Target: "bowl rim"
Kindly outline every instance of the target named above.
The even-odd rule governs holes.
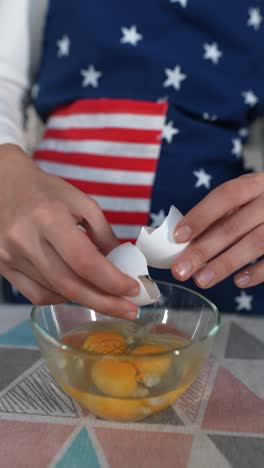
[[[216,322],[208,333],[196,342],[191,342],[179,348],[172,348],[168,350],[156,353],[150,353],[137,355],[137,359],[148,358],[152,358],[160,356],[164,356],[174,354],[178,351],[182,352],[187,349],[192,347],[196,344],[201,343],[210,337],[214,337],[218,333],[221,323],[221,316],[218,307],[210,300],[205,297],[201,294],[191,289],[184,286],[163,281],[156,281],[157,284],[163,285],[179,289],[196,296],[200,298],[210,306],[210,309],[215,315]],[[108,353],[95,353],[72,346],[64,344],[60,341],[50,335],[50,334],[37,324],[36,319],[36,313],[43,307],[54,307],[54,305],[33,305],[30,316],[33,326],[40,334],[43,337],[54,346],[54,345],[64,351],[68,351],[76,354],[82,357],[84,356],[95,359],[102,357],[111,357],[117,360],[127,360],[130,356],[129,354],[119,355]]]

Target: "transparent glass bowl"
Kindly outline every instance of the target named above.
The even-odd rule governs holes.
[[[34,331],[42,354],[53,377],[68,395],[99,417],[112,420],[136,421],[162,410],[173,403],[190,385],[199,373],[212,348],[213,342],[220,325],[220,315],[215,305],[201,295],[181,286],[165,283],[158,283],[161,293],[161,297],[153,315],[153,305],[140,308],[138,319],[134,322],[107,317],[92,310],[72,303],[46,306],[34,306],[31,316]],[[94,348],[80,349],[89,334],[91,336],[99,332],[120,334],[127,347],[117,354],[107,347],[100,353],[94,352]]]

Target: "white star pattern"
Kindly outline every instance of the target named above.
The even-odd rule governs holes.
[[[162,97],[161,97],[157,99],[158,104],[159,103],[164,102],[168,102],[168,97],[166,96]]]
[[[218,64],[219,60],[223,55],[223,54],[219,49],[217,43],[213,42],[212,44],[205,43],[204,46],[203,45],[205,51],[204,54],[203,58],[207,60],[211,60],[213,64]]]
[[[143,38],[142,34],[139,34],[135,25],[133,25],[129,28],[123,27],[121,29],[123,35],[120,41],[121,43],[126,44],[131,44],[132,46],[136,46],[140,40],[144,39]]]
[[[186,8],[188,0],[170,0],[171,3],[180,3],[183,8]]]
[[[233,139],[232,140],[233,147],[232,150],[232,154],[233,154],[238,158],[240,158],[242,154],[242,143],[240,138],[235,138]]]
[[[248,26],[253,28],[256,31],[258,31],[260,27],[263,20],[263,18],[260,12],[260,9],[258,8],[249,8],[248,13],[249,17],[247,23]]]
[[[210,182],[212,178],[212,176],[204,171],[204,169],[201,169],[193,171],[194,176],[198,179],[197,180],[195,184],[195,187],[198,188],[203,186],[208,189],[210,189]]]
[[[31,95],[32,99],[36,99],[38,97],[39,91],[40,88],[38,83],[35,83],[32,87],[31,91]]]
[[[162,224],[166,217],[165,213],[163,209],[162,209],[157,213],[150,213],[150,216],[152,220],[151,225],[151,227],[156,228],[160,226]]]
[[[245,104],[247,104],[252,107],[256,105],[257,104],[259,99],[258,98],[252,90],[248,90],[243,92],[242,93],[243,98],[244,96],[244,100]]]
[[[163,128],[162,134],[162,138],[166,140],[169,143],[171,143],[174,135],[178,134],[179,133],[179,129],[173,127],[173,122],[171,121],[167,123],[166,123],[164,127]]]
[[[101,72],[96,70],[94,66],[95,65],[91,65],[87,68],[89,69],[85,69],[81,70],[81,75],[83,76],[83,80],[82,85],[84,87],[91,86],[95,88],[98,87],[98,81],[102,74]]]
[[[181,72],[181,67],[177,64],[174,69],[165,68],[165,73],[167,76],[167,78],[163,84],[164,87],[168,87],[170,86],[174,87],[175,90],[180,90],[181,86],[181,82],[187,78],[187,76]]]
[[[20,295],[19,294],[19,292],[16,288],[16,287],[11,284],[12,293],[16,296]]]
[[[65,34],[62,38],[57,41],[58,52],[57,53],[58,57],[68,56],[70,51],[70,47],[71,43],[69,37],[66,35]]]
[[[248,129],[246,128],[240,128],[239,132],[238,132],[241,137],[244,138],[248,136]]]
[[[212,115],[206,112],[204,113],[203,114],[203,119],[206,120],[213,122],[217,120],[218,117],[214,114],[212,114]]]
[[[239,311],[243,310],[244,309],[248,311],[252,310],[252,306],[253,296],[249,295],[243,290],[240,292],[240,296],[236,296],[235,299],[235,300],[237,303],[236,310]]]

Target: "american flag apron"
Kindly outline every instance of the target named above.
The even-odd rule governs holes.
[[[93,100],[88,99],[75,102],[71,105],[57,111],[49,117],[43,138],[35,153],[34,158],[39,167],[45,171],[59,176],[96,200],[102,209],[107,219],[112,225],[114,232],[122,242],[127,241],[135,242],[142,226],[148,224],[152,190],[160,151],[161,141],[167,106],[165,102],[158,103],[145,101],[101,99]]]
[[[172,203],[185,213],[217,186],[246,172],[241,155],[250,122],[264,114],[264,69],[261,65],[264,51],[264,11],[261,4],[253,6],[250,0],[240,2],[199,0],[143,0],[99,0],[95,2],[84,0],[50,0],[44,34],[42,55],[36,80],[34,103],[37,111],[46,124],[46,131],[33,159],[44,170],[61,177],[97,200],[120,240],[135,240],[142,225],[150,223],[154,228],[163,220]],[[217,304],[222,311],[263,314],[264,285],[242,291],[236,288],[231,277],[206,291],[206,296]],[[157,270],[151,274],[160,279],[174,281],[169,272]],[[184,284],[199,291],[191,279]]]

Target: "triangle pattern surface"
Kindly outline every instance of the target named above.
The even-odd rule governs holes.
[[[61,424],[52,424],[41,422],[32,422],[0,420],[0,446],[1,460],[0,464],[1,468],[46,468],[52,461],[56,455],[73,431],[75,427],[73,425]]]
[[[1,370],[0,387],[0,392],[2,391],[16,379],[28,369],[34,365],[40,358],[40,354],[38,350],[11,348],[0,348],[0,366]]]
[[[9,345],[24,347],[22,346],[38,347],[34,335],[32,327],[30,320],[25,320],[9,330],[0,336],[0,345]]]
[[[175,412],[172,407],[169,407],[158,413],[152,415],[146,418],[141,422],[144,424],[158,424],[169,425],[182,426],[183,424],[179,417]]]
[[[101,468],[97,458],[96,452],[93,446],[86,428],[82,428],[71,444],[68,448],[66,452],[62,457],[60,461],[56,464],[56,468],[85,468],[83,467],[92,468]]]
[[[122,429],[104,428],[96,427],[94,430],[97,437],[104,452],[106,458],[111,468],[135,468],[139,467],[150,468],[160,468],[165,465],[168,468],[186,468],[189,458],[192,441],[192,435],[188,434],[178,434],[173,432],[149,431],[142,431]]]
[[[241,433],[256,433],[263,434],[264,430],[264,401],[255,394],[239,380],[235,377],[225,368],[219,367],[214,384],[206,409],[202,425],[202,429],[211,430],[236,432]]]
[[[33,370],[32,373],[28,374],[12,387],[0,396],[0,412],[5,413],[47,416],[74,418],[78,418],[79,416],[75,405],[73,401],[56,383],[48,370],[44,364],[41,364],[38,368]]]
[[[225,457],[229,462],[232,468],[259,468],[263,466],[264,454],[264,438],[233,436],[228,436],[212,434],[208,436],[213,442],[218,449]]]
[[[197,417],[204,394],[213,365],[215,361],[213,357],[210,357],[205,364],[203,368],[198,376],[187,390],[177,401],[175,408],[179,408],[187,417],[191,422],[195,422]]]
[[[257,359],[264,360],[264,342],[262,342],[251,334],[246,331],[234,322],[230,326],[229,336],[227,342],[225,354],[225,358],[240,359]]]

